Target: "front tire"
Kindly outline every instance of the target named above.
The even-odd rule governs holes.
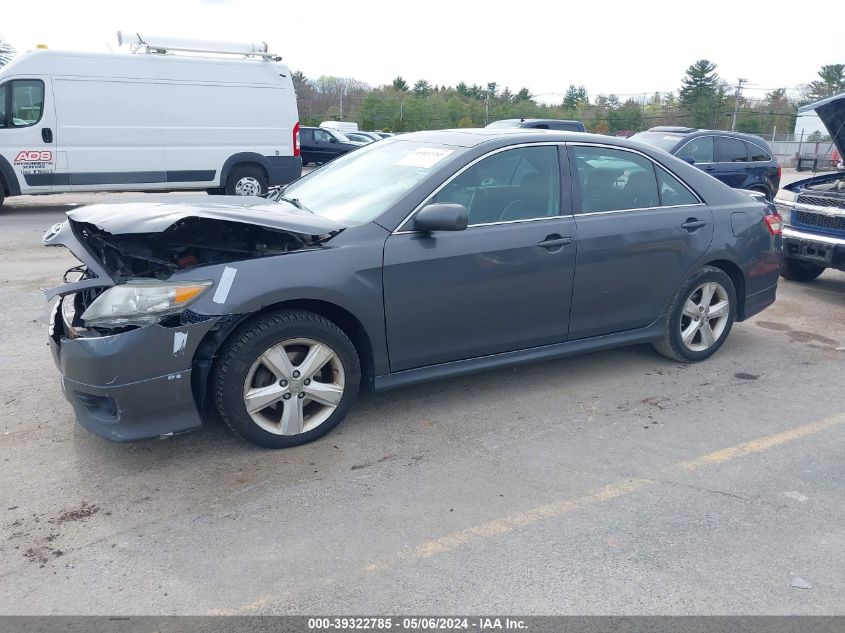
[[[781,276],[789,280],[801,282],[811,281],[820,276],[825,269],[825,267],[802,261],[791,258],[784,258]]]
[[[357,398],[360,381],[360,364],[354,345],[340,328],[320,315],[311,312],[286,310],[261,316],[245,324],[224,347],[215,366],[213,381],[216,405],[225,423],[238,435],[260,446],[268,448],[284,448],[307,443],[329,432],[342,421]]]
[[[736,292],[731,278],[722,270],[711,266],[705,266],[691,276],[672,299],[663,337],[654,344],[655,349],[664,356],[682,362],[697,362],[710,357],[722,346],[729,334],[736,316]]]
[[[255,196],[266,194],[269,189],[269,181],[263,169],[256,165],[244,165],[233,168],[227,177],[227,181],[225,189],[226,195]]]

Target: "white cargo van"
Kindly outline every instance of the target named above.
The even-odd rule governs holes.
[[[320,125],[320,127],[338,131],[342,133],[351,132],[358,132],[358,127],[357,123],[353,122],[331,121],[323,121]]]
[[[207,190],[211,193],[252,195],[266,191],[268,186],[287,183],[301,176],[296,100],[289,70],[273,56],[250,45],[225,45],[184,40],[142,40],[139,35],[134,54],[96,54],[39,50],[26,53],[0,71],[0,205],[4,196],[77,191],[120,191]],[[239,55],[234,58],[188,55],[185,51]]]

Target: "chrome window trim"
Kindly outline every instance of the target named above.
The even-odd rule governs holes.
[[[494,155],[505,151],[527,147],[540,147],[545,146],[566,147],[566,143],[561,141],[553,142],[529,142],[511,145],[493,150],[475,159],[453,174],[430,194],[401,221],[391,235],[419,233],[419,230],[411,229],[401,230],[415,214],[425,206],[427,202],[466,170],[483,160]],[[558,214],[554,216],[526,219],[468,225],[467,230],[479,226],[491,226],[501,224],[510,224],[521,222],[567,218],[571,218],[572,214]],[[557,165],[560,167],[560,160]]]
[[[596,215],[618,214],[619,213],[637,212],[647,210],[656,210],[680,208],[691,207],[700,207],[706,205],[703,203],[693,203],[691,204],[669,205],[664,206],[635,208],[604,211],[582,212],[576,214],[576,217]]]
[[[605,213],[621,211],[631,211],[647,209],[655,209],[688,206],[695,206],[704,205],[705,203],[702,199],[685,181],[669,168],[647,154],[636,149],[607,144],[579,142],[571,142],[566,145],[575,146],[600,147],[638,154],[663,169],[677,180],[691,193],[698,203],[682,205],[672,205],[640,208],[634,209],[624,209],[608,211],[592,212],[574,211],[574,215],[585,215],[595,213]],[[655,171],[655,178],[657,181],[657,175]]]

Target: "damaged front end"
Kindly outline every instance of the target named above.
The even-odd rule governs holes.
[[[257,258],[278,256],[304,249],[318,248],[342,229],[321,218],[312,220],[294,213],[292,221],[285,222],[286,213],[247,210],[241,215],[218,205],[209,210],[186,205],[129,205],[92,206],[70,212],[68,220],[51,228],[42,239],[46,246],[65,246],[81,263],[67,271],[64,284],[44,291],[48,300],[58,297],[53,312],[49,341],[55,361],[62,374],[63,390],[84,427],[110,439],[124,441],[171,435],[201,426],[199,409],[204,399],[205,382],[214,350],[239,320],[238,315],[204,315],[192,313],[188,307],[206,292],[213,292],[214,280],[203,278],[202,267]],[[193,280],[171,280],[174,274],[194,269]]]

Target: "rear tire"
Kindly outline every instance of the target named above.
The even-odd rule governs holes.
[[[266,448],[284,448],[307,443],[329,432],[343,420],[357,398],[360,382],[360,365],[355,347],[347,336],[338,326],[313,312],[285,310],[260,316],[246,323],[221,350],[213,374],[215,401],[222,418],[232,431],[244,439]]]
[[[672,299],[663,337],[654,344],[655,349],[664,356],[682,362],[698,362],[711,356],[722,346],[729,334],[736,316],[736,292],[731,278],[722,270],[711,266],[705,266],[691,276]]]
[[[786,257],[784,257],[783,266],[781,272],[781,276],[789,280],[801,282],[812,281],[822,274],[826,267]]]
[[[256,165],[235,166],[229,173],[225,189],[226,195],[233,195],[256,196],[266,194],[269,188],[269,184],[268,179],[263,169]]]
[[[5,199],[5,194],[2,181],[0,181],[0,207],[2,207]]]

